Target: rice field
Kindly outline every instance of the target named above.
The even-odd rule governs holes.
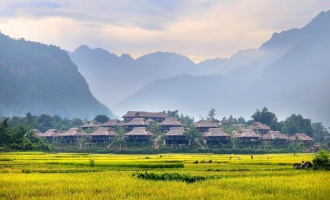
[[[64,153],[48,154],[38,152],[22,153],[0,153],[0,199],[302,199],[330,199],[330,171],[321,171],[309,169],[294,169],[291,165],[305,161],[312,161],[315,154],[278,154],[256,155],[240,155],[192,154],[133,155],[89,154]],[[198,177],[197,181],[191,182],[180,181],[180,177]],[[150,177],[158,177],[157,180],[138,178],[136,174],[146,174]]]

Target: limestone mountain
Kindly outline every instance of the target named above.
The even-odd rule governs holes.
[[[77,67],[71,60],[66,51],[62,50],[58,47],[50,45],[50,46],[35,42],[26,41],[23,39],[13,39],[0,33],[0,116],[24,115],[28,112],[35,114],[43,114],[59,115],[65,117],[70,117],[91,118],[98,114],[105,114],[112,116],[111,111],[97,100],[91,93],[88,85],[84,78],[78,71]]]
[[[330,111],[328,105],[330,101],[330,81],[329,77],[330,71],[330,11],[321,13],[302,29],[293,29],[279,33],[275,33],[270,40],[266,42],[257,50],[248,50],[232,56],[228,62],[233,61],[236,55],[243,59],[245,54],[247,59],[246,64],[222,76],[179,76],[155,81],[148,84],[133,95],[113,107],[114,112],[121,113],[124,107],[136,110],[151,109],[156,109],[156,105],[162,105],[162,109],[177,109],[184,113],[196,116],[203,115],[205,116],[210,108],[215,108],[221,116],[229,116],[229,115],[249,117],[256,109],[266,106],[271,110],[278,114],[280,118],[286,117],[293,113],[300,114],[330,125]]]

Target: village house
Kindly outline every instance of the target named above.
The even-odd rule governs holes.
[[[104,127],[99,127],[99,128],[90,134],[89,133],[90,139],[90,141],[93,143],[107,143],[112,139],[118,136],[118,134],[112,130],[110,129],[112,128]]]
[[[73,143],[77,142],[80,138],[86,138],[88,135],[79,128],[72,128],[67,131],[61,134],[62,138],[62,142],[65,143]]]
[[[131,130],[133,131],[131,131],[126,134],[125,134],[127,142],[128,141],[145,142],[146,142],[152,139],[153,134],[144,127],[136,127]]]
[[[145,128],[150,124],[143,118],[133,118],[132,120],[126,123],[125,124],[125,129],[126,131],[130,131],[134,129],[132,128],[139,127],[145,127]]]
[[[85,130],[91,128],[95,128],[100,126],[100,125],[97,121],[93,120],[81,126],[79,126],[80,129]]]
[[[255,131],[255,132],[260,134],[264,134],[268,133],[271,129],[268,125],[264,124],[263,124],[260,122],[254,122],[254,123],[246,128],[250,129],[254,129],[252,130]]]
[[[207,120],[201,119],[203,120],[200,120],[197,122],[195,124],[196,129],[201,132],[207,132],[209,128],[218,128],[219,126],[218,124],[212,121],[208,120]]]
[[[182,127],[172,127],[165,135],[164,143],[165,145],[170,144],[174,144],[187,145],[189,142],[185,134],[184,133],[184,128]]]
[[[160,112],[157,113],[153,112],[135,111],[129,111],[122,117],[126,123],[127,122],[128,122],[135,118],[142,118],[146,120],[150,119],[154,120],[158,122],[161,122],[165,120],[165,118],[168,118],[169,116],[168,114]]]
[[[42,132],[41,132],[37,129],[33,129],[31,130],[35,136],[39,137],[40,134],[41,136]]]
[[[259,134],[258,134],[251,129],[242,129],[242,130],[236,133],[233,137],[233,139],[235,139],[242,143],[243,144],[248,144],[254,142],[260,142],[260,139],[263,137]]]
[[[115,130],[115,128],[120,126],[124,126],[125,124],[124,122],[119,120],[120,119],[110,119],[110,120],[105,123],[104,123],[98,126],[100,127],[104,127],[111,128],[113,130]]]
[[[222,143],[223,144],[229,144],[230,142],[230,135],[226,133],[220,128],[209,128],[209,130],[203,134],[204,144],[207,145],[218,145]]]
[[[282,144],[280,145],[286,144],[286,143],[289,139],[289,137],[283,134],[278,131],[270,131],[266,134],[261,137],[262,141],[267,141],[274,144]]]
[[[173,127],[182,127],[182,123],[178,121],[177,122],[177,118],[171,117],[167,118],[165,118],[165,120],[163,122],[159,123],[160,130],[163,131],[168,131]]]
[[[309,137],[307,134],[303,133],[298,133],[294,134],[294,135],[290,137],[290,140],[293,142],[303,142],[305,144],[311,144],[313,142],[313,138]]]
[[[61,136],[61,132],[56,129],[50,129],[48,130],[44,133],[42,135],[42,133],[38,135],[38,137],[43,138],[45,138],[47,142],[51,143],[56,140]]]

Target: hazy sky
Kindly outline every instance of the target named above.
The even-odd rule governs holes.
[[[265,41],[271,37],[272,33],[293,28],[300,28],[305,25],[320,12],[330,10],[330,0],[50,0],[46,1],[30,0],[0,0],[0,32],[15,38],[21,38],[59,46],[64,49],[72,51],[80,45],[85,44],[93,48],[100,47],[117,54],[128,53],[135,57],[158,51],[175,52],[185,55],[197,62],[208,58],[223,57],[229,57],[240,49],[257,48]]]

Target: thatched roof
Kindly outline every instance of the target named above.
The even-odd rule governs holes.
[[[173,127],[164,135],[169,136],[183,136],[184,134],[184,128],[182,127]]]
[[[182,123],[178,121],[177,122],[177,118],[171,117],[167,118],[162,122],[158,124],[161,126],[182,126]]]
[[[197,122],[196,121],[195,126],[197,128],[218,128],[218,125],[215,123],[209,120],[201,120]]]
[[[154,135],[149,131],[145,129],[147,128],[143,127],[136,127],[134,128],[133,129],[133,130],[124,135],[128,136],[141,135],[150,136]]]
[[[97,121],[93,120],[81,126],[78,127],[81,128],[88,128],[95,127],[99,127],[100,125]]]
[[[168,118],[169,116],[168,114],[160,112],[156,113],[152,112],[138,111],[129,111],[121,118]]]
[[[150,124],[143,119],[145,118],[133,118],[132,120],[126,123],[125,124],[125,125],[130,126],[146,126]]]
[[[53,136],[51,137],[61,136],[61,132],[56,129],[50,129],[48,130],[44,133],[39,136],[42,137],[50,137]]]
[[[80,129],[78,128],[72,128],[62,134],[62,136],[87,136],[87,134]]]
[[[254,122],[252,125],[248,126],[248,129],[255,129],[253,130],[263,129],[270,130],[271,129],[268,125],[264,124],[263,124],[260,122]]]
[[[111,119],[105,123],[99,126],[102,127],[109,127],[120,126],[124,125],[124,122],[123,122],[118,119]]]
[[[146,122],[147,124],[156,123],[157,123],[155,120],[151,119],[147,119]]]
[[[242,130],[236,133],[233,137],[234,138],[242,138],[246,137],[251,138],[261,138],[262,136],[256,133],[251,129],[242,129]]]
[[[33,129],[31,130],[36,136],[40,136],[42,133],[37,129]]]
[[[290,138],[288,137],[285,135],[284,135],[278,131],[269,131],[268,133],[262,136],[262,139],[267,140],[272,140],[276,139],[287,140]]]
[[[90,134],[88,135],[95,136],[114,136],[114,137],[118,135],[117,133],[113,131],[109,128],[105,127],[99,127],[98,129]]]
[[[231,136],[226,133],[220,128],[210,128],[207,133],[206,131],[203,135],[203,137],[229,137]]]
[[[306,134],[304,133],[297,133],[295,134],[289,138],[291,139],[289,140],[307,141],[311,141],[314,139],[310,137]]]

